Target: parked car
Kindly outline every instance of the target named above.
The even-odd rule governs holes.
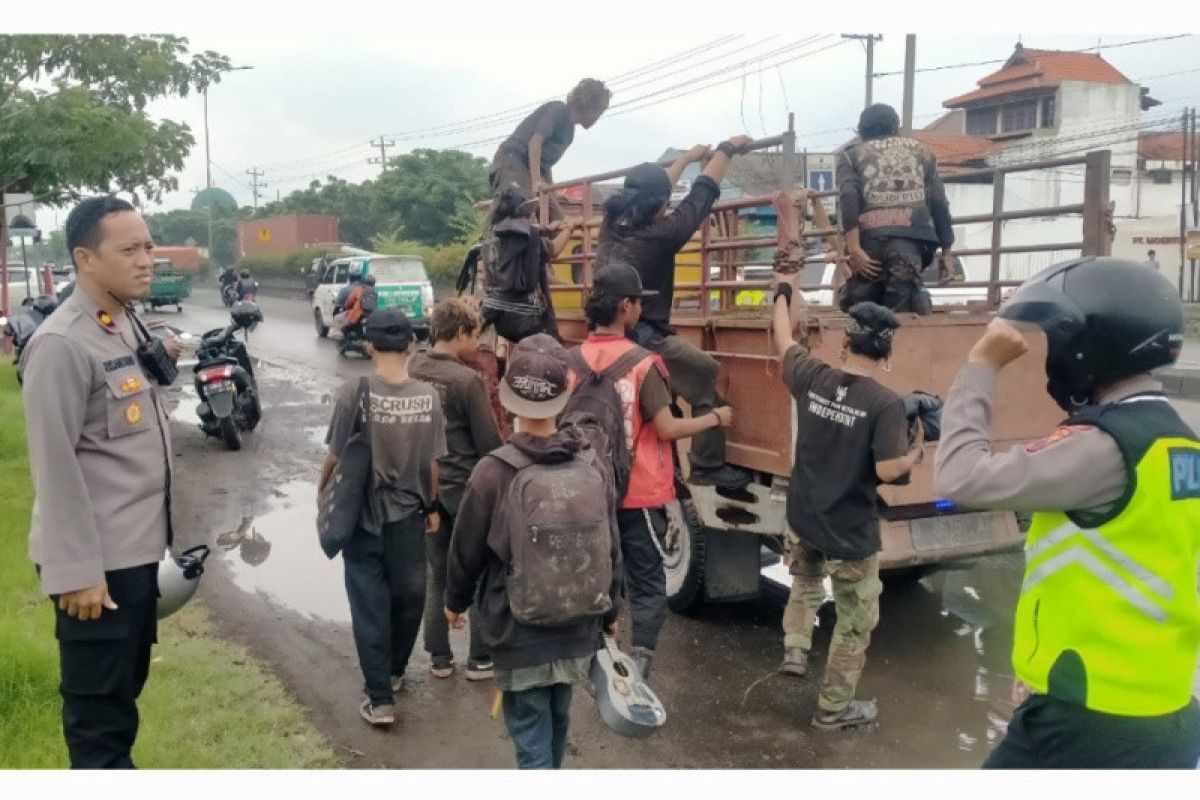
[[[327,337],[335,315],[335,301],[340,290],[348,284],[352,274],[363,276],[370,274],[375,275],[380,308],[399,308],[408,316],[419,339],[427,338],[429,319],[434,303],[434,292],[422,259],[416,256],[367,255],[340,258],[330,262],[322,272],[312,297],[312,311],[317,335]]]

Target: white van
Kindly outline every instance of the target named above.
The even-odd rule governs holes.
[[[407,315],[419,339],[427,338],[429,319],[434,303],[434,292],[422,259],[416,256],[367,255],[340,258],[332,261],[322,271],[312,297],[312,306],[315,329],[319,337],[327,337],[335,314],[341,311],[336,302],[343,289],[348,286],[352,275],[375,275],[380,308],[399,308]]]

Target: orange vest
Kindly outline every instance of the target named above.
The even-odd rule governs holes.
[[[361,299],[363,292],[363,287],[360,285],[354,288],[347,298],[345,306],[346,312],[345,321],[349,324],[355,324],[362,318],[363,314],[361,307]]]
[[[659,355],[651,355],[644,359],[626,375],[615,382],[625,420],[626,442],[632,461],[628,489],[620,505],[622,509],[658,508],[665,505],[675,498],[674,457],[670,442],[660,439],[652,421],[643,420],[639,400],[642,385],[650,369],[657,367],[665,379],[667,370]],[[631,348],[635,346],[633,342],[623,337],[593,334],[583,344],[581,348],[584,358],[590,367],[598,372],[612,364]],[[572,387],[576,378],[572,373]]]

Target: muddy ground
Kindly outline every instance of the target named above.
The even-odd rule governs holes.
[[[184,370],[174,390],[173,439],[176,458],[176,527],[181,546],[203,542],[218,546],[199,594],[215,612],[220,632],[245,644],[272,666],[350,767],[507,768],[515,764],[502,720],[491,718],[492,684],[433,678],[419,639],[409,668],[406,687],[397,697],[398,723],[389,733],[370,729],[358,716],[361,679],[354,653],[340,560],[328,561],[316,545],[315,490],[332,393],[343,378],[365,373],[368,364],[338,358],[332,342],[317,339],[304,301],[263,298],[266,322],[250,336],[249,349],[258,358],[265,413],[260,429],[246,436],[242,452],[229,452],[196,429],[190,370]],[[755,602],[704,608],[691,617],[671,615],[660,642],[652,683],[668,708],[669,722],[653,739],[621,740],[603,725],[588,694],[578,689],[573,707],[572,741],[567,768],[975,768],[1001,736],[1011,711],[1008,649],[1021,569],[1020,555],[1006,555],[887,588],[858,696],[878,699],[882,722],[876,730],[837,734],[820,733],[807,726],[817,703],[815,682],[775,674],[782,652],[782,595],[772,590]],[[227,320],[214,291],[198,290],[182,314],[167,310],[153,315],[180,329],[198,334]],[[458,659],[465,660],[465,631],[451,633]],[[823,659],[829,634],[819,631],[814,658]],[[1200,421],[1200,407],[1188,407],[1194,422]]]

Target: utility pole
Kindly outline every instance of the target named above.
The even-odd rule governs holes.
[[[883,35],[869,34],[842,34],[842,38],[847,39],[861,40],[866,42],[866,76],[865,101],[864,108],[872,104],[874,48],[875,43],[883,39]]]
[[[1178,274],[1178,284],[1180,296],[1185,301],[1191,299],[1185,291],[1186,231],[1187,183],[1187,171],[1189,140],[1189,110],[1184,108],[1182,119],[1181,184],[1181,198],[1179,227],[1180,233],[1180,264]]]
[[[387,166],[387,149],[396,146],[396,141],[388,139],[382,136],[377,141],[373,139],[370,143],[372,147],[377,147],[381,154],[378,158],[371,157],[368,163],[381,165],[381,170],[386,170]]]
[[[916,34],[906,34],[903,101],[902,110],[902,130],[906,133],[911,133],[914,98],[915,66],[916,52]]]
[[[256,211],[259,197],[259,189],[268,185],[265,181],[259,181],[259,178],[266,174],[254,167],[254,169],[246,170],[246,174],[250,176],[252,181],[251,186],[253,197],[253,206]]]

